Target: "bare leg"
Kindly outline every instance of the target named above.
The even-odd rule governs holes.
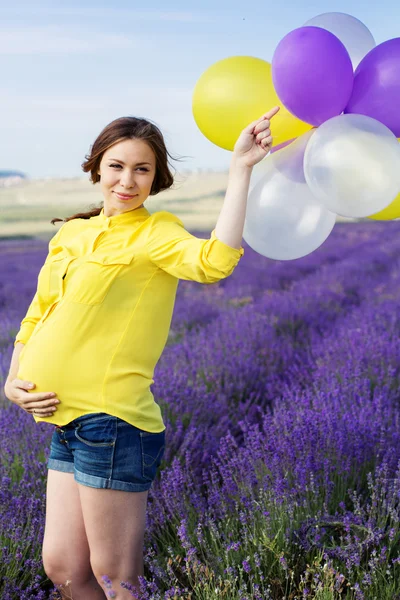
[[[83,582],[66,580],[66,582],[57,587],[61,595],[62,600],[105,600],[106,596],[102,588],[97,581],[97,580],[93,574],[91,581]]]
[[[142,492],[126,492],[118,490],[93,488],[78,484],[85,527],[90,550],[90,560],[93,572],[99,583],[106,590],[105,584],[101,579],[103,575],[108,576],[112,583],[113,589],[116,594],[115,600],[132,600],[132,596],[129,590],[121,587],[120,582],[124,581],[139,588],[138,576],[144,574],[143,563],[143,545],[148,491]]]
[[[106,596],[93,573],[90,562],[90,551],[86,535],[77,483],[75,482],[73,473],[66,473],[50,469],[48,473],[46,499],[46,519],[42,553],[42,558],[45,571],[50,580],[57,586],[62,585],[60,592],[63,599],[82,600],[104,600]]]

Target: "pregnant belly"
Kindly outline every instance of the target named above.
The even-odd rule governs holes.
[[[19,357],[19,369],[16,377],[34,382],[35,386],[33,392],[37,393],[48,392],[56,393],[61,403],[60,408],[67,405],[73,407],[80,408],[92,403],[97,407],[99,394],[106,367],[102,363],[105,358],[99,354],[99,346],[88,330],[88,320],[83,317],[77,319],[76,323],[69,313],[71,308],[65,305],[57,310],[45,321],[39,324],[22,350]]]
[[[67,380],[64,376],[68,370],[68,366],[65,360],[65,355],[61,350],[60,345],[53,335],[47,335],[48,331],[42,329],[37,334],[32,336],[21,352],[19,358],[19,366],[18,377],[22,379],[30,380],[35,383],[35,392],[45,392],[52,391],[56,393],[61,387],[64,388]]]

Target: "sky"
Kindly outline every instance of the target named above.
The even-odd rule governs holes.
[[[203,169],[219,171],[229,169],[231,153],[210,142],[198,128],[192,114],[192,97],[194,88],[202,73],[218,60],[237,55],[253,56],[271,62],[275,48],[283,37],[313,17],[326,12],[343,12],[358,18],[368,27],[377,44],[400,35],[400,2],[393,0],[369,3],[364,0],[326,0],[273,2],[254,0],[153,1],[139,2],[132,0],[67,0],[31,0],[7,2],[0,0],[0,56],[1,66],[0,89],[0,169],[20,170],[32,179],[62,177],[89,177],[81,170],[81,164],[98,134],[111,121],[122,116],[148,117],[161,128],[169,151],[184,160],[172,163],[178,172]]]

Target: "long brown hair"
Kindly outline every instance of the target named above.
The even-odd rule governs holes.
[[[109,123],[100,133],[91,147],[89,154],[85,155],[85,160],[81,165],[84,172],[90,172],[90,181],[95,184],[100,181],[99,168],[103,155],[108,148],[117,143],[129,139],[140,139],[146,142],[155,154],[156,162],[156,170],[150,193],[150,195],[155,195],[161,191],[170,188],[174,182],[173,176],[170,170],[168,159],[181,160],[172,156],[167,149],[160,129],[152,122],[143,118],[129,117],[120,117]],[[96,206],[89,211],[77,213],[63,219],[54,217],[51,221],[52,225],[59,221],[68,221],[77,218],[89,219],[100,214],[104,204],[103,201],[100,206]]]

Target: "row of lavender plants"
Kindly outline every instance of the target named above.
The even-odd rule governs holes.
[[[245,254],[231,278],[209,286],[181,281],[168,345],[156,369],[153,391],[162,408],[167,430],[167,447],[159,476],[150,492],[145,544],[145,574],[142,599],[243,600],[316,598],[320,599],[400,599],[399,556],[400,425],[399,421],[400,323],[396,313],[400,290],[400,251],[399,223],[338,224],[324,245],[312,254],[297,261],[269,261],[246,246]],[[0,593],[3,600],[57,597],[41,566],[41,542],[43,538],[46,467],[51,433],[47,424],[34,424],[31,417],[6,401],[0,415],[1,468],[0,497]],[[46,251],[45,244],[14,241],[0,244],[2,256],[0,298],[0,378],[7,374],[15,333],[32,295]]]

